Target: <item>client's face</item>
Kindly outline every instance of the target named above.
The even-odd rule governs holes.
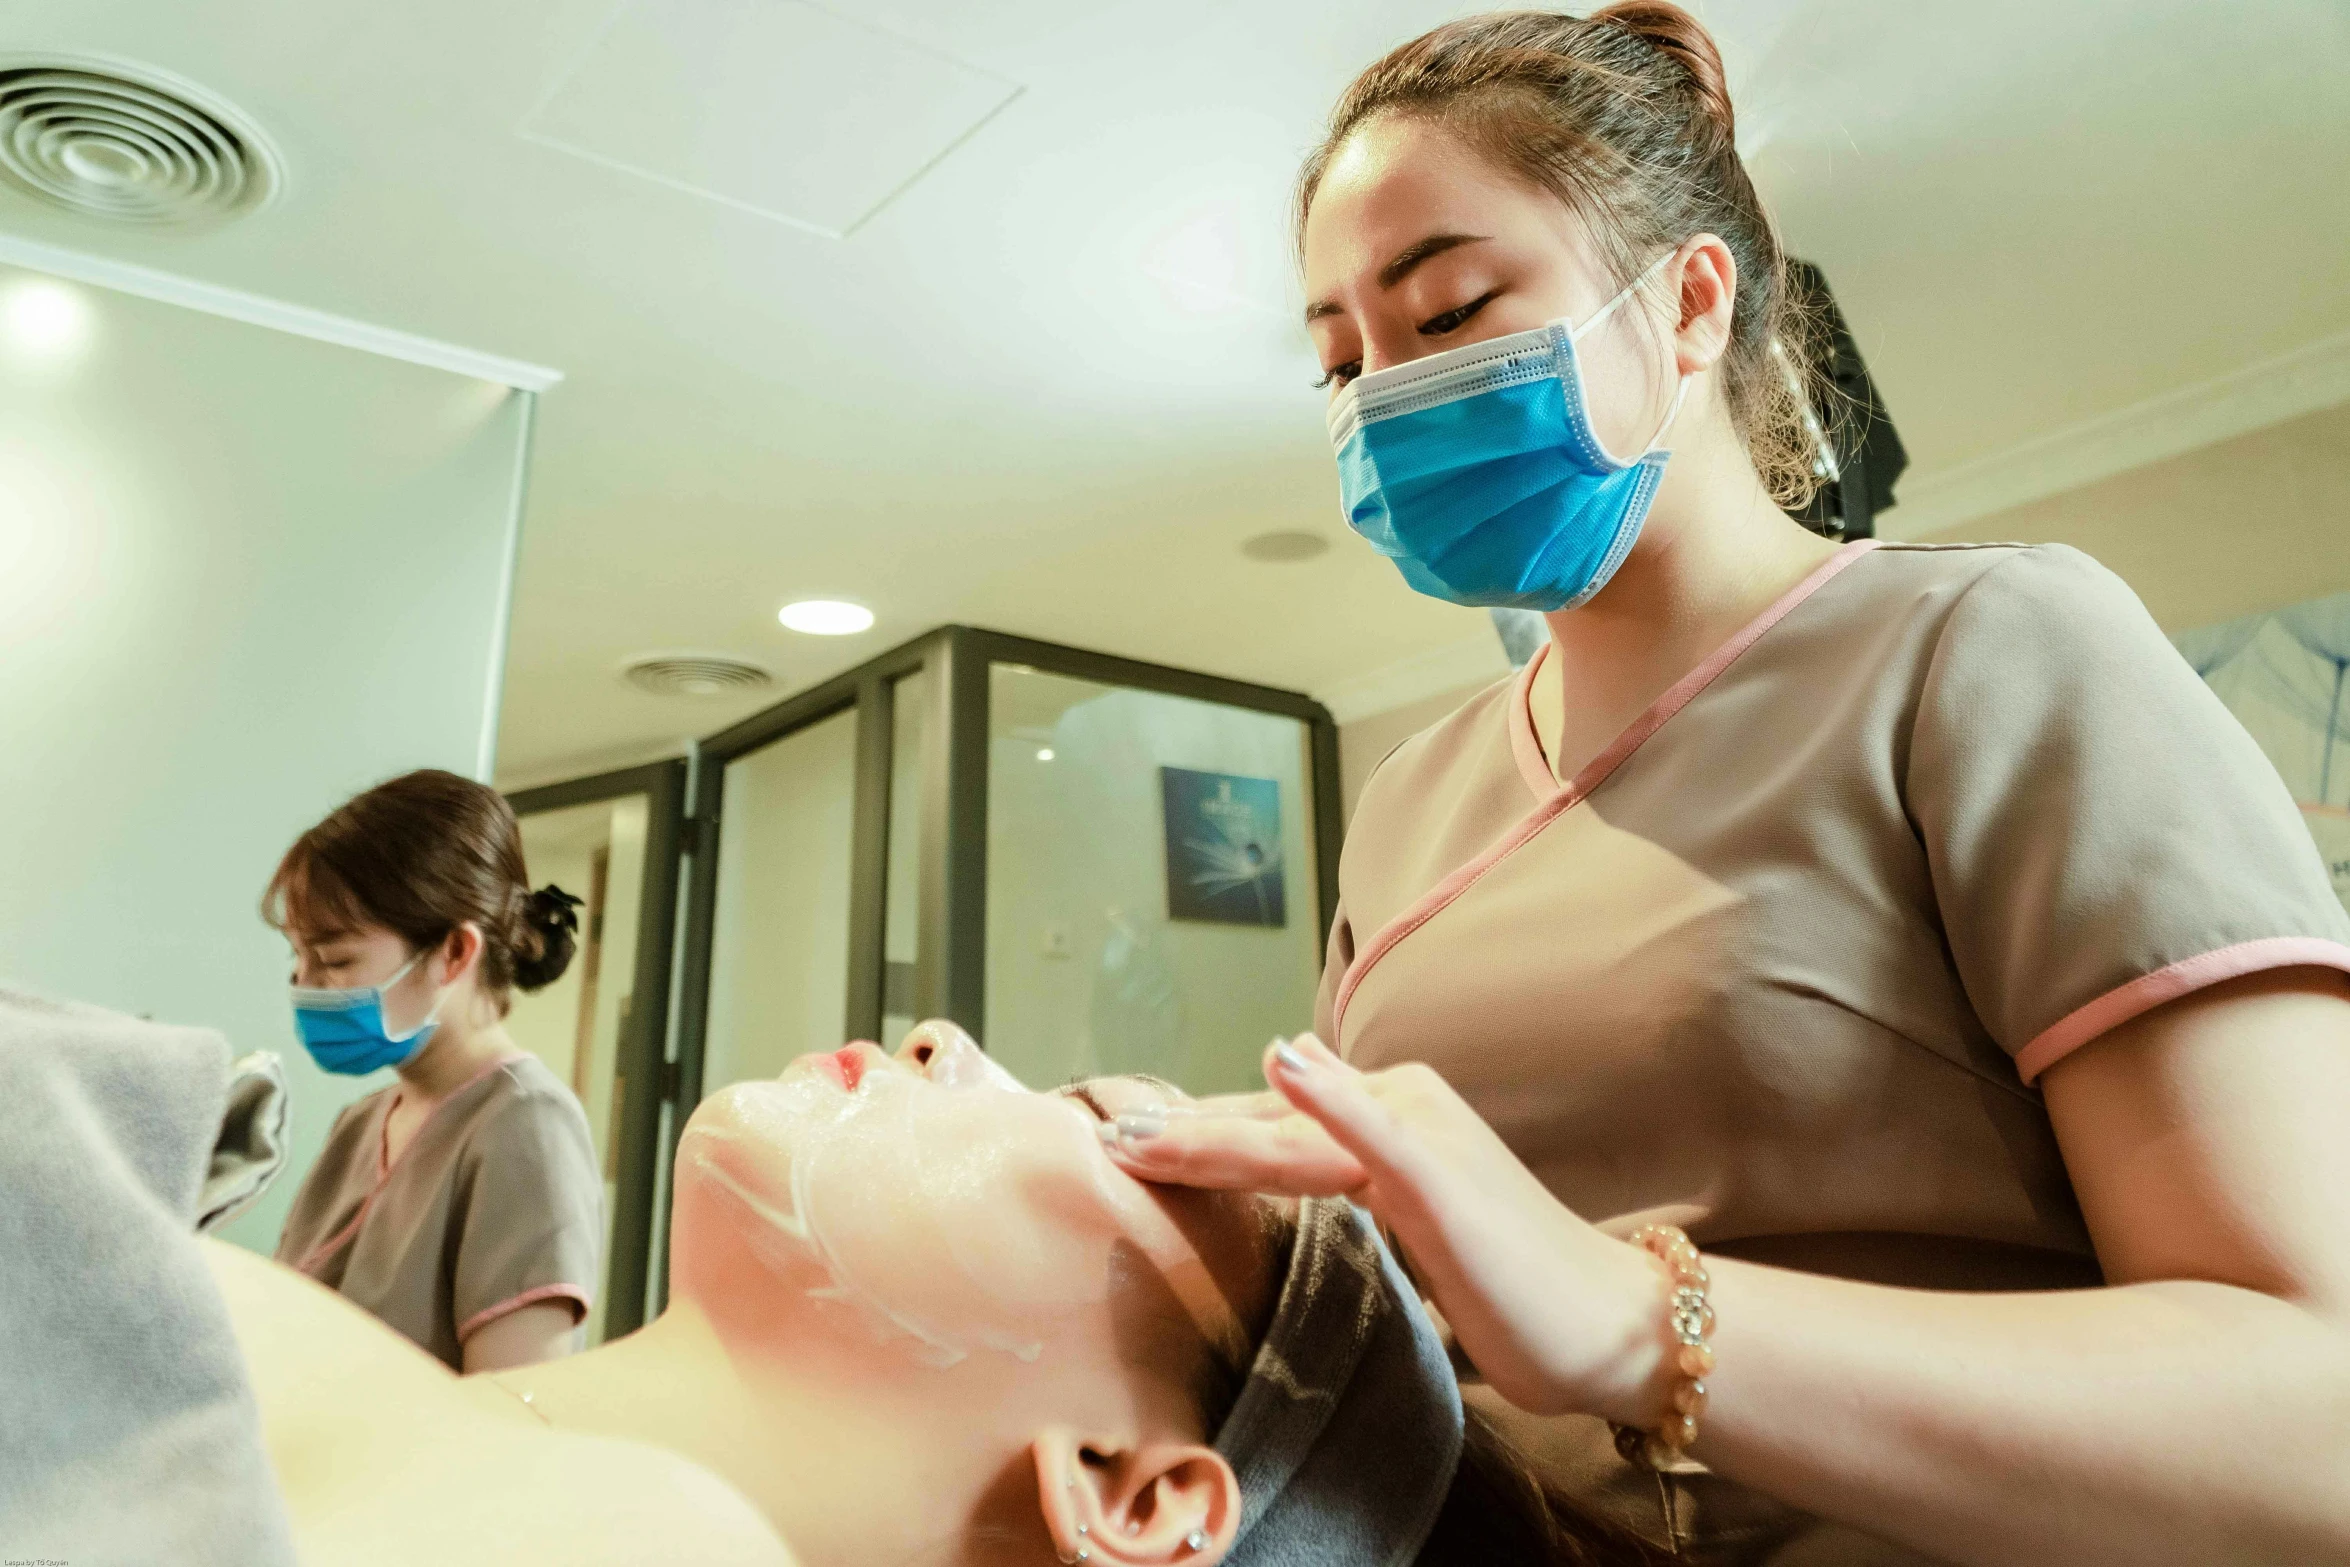
[[[868,1043],[798,1060],[777,1079],[731,1085],[697,1108],[679,1142],[670,1253],[673,1291],[707,1317],[744,1385],[761,1382],[800,1472],[785,1530],[804,1559],[1039,1560],[1042,1547],[1118,1540],[1163,1561],[1214,1559],[1238,1516],[1231,1470],[1209,1450],[1199,1392],[1210,1381],[1234,1383],[1269,1307],[1270,1269],[1254,1199],[1142,1185],[1110,1163],[1095,1129],[1105,1117],[1177,1096],[1161,1085],[1105,1078],[1057,1094],[1027,1091],[950,1024],[923,1024],[893,1056]],[[1184,1545],[1195,1528],[1214,1544],[1202,1554]]]
[[[1057,1350],[1085,1350],[1111,1323],[1113,1299],[1138,1291],[1160,1294],[1212,1345],[1238,1356],[1247,1343],[1212,1259],[1223,1227],[1197,1198],[1139,1184],[1107,1159],[1095,1128],[1136,1098],[1158,1099],[1172,1090],[1104,1079],[1060,1093],[1031,1093],[950,1023],[918,1028],[894,1056],[863,1043],[797,1060],[778,1079],[734,1084],[702,1103],[686,1126],[678,1154],[679,1225],[672,1262],[680,1284],[711,1306],[711,1291],[757,1305],[780,1329],[803,1335],[810,1319],[871,1353],[941,1368],[987,1354],[1030,1364]],[[778,1284],[816,1309],[775,1311]]]

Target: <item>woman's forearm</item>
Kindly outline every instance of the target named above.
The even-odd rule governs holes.
[[[2178,1281],[2049,1294],[1947,1294],[1863,1285],[1710,1258],[1718,1361],[1696,1457],[1738,1481],[1938,1556],[1965,1563],[2350,1563],[2350,1326],[2284,1301],[2231,1285]]]

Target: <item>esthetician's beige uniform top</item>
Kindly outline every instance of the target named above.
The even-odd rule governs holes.
[[[388,1117],[401,1089],[393,1084],[344,1108],[295,1200],[275,1257],[328,1285],[459,1371],[464,1339],[506,1313],[541,1300],[564,1300],[584,1321],[602,1273],[603,1189],[587,1121],[576,1097],[534,1056],[517,1053],[485,1069],[440,1102],[393,1161],[384,1158]]]
[[[1654,1220],[1682,1224],[1703,1248],[1825,1273],[1933,1288],[2013,1289],[2095,1284],[2099,1272],[2034,1078],[2072,1049],[2159,1003],[2233,976],[2294,964],[2350,970],[2350,923],[2277,772],[2114,576],[2069,548],[1848,546],[1691,673],[1565,788],[1555,783],[1526,711],[1534,664],[1397,749],[1368,781],[1347,838],[1317,1027],[1361,1067],[1425,1060],[1468,1098],[1562,1202],[1617,1234]],[[1542,1461],[1602,1505],[1632,1499],[1655,1535],[1660,1497],[1726,1561],[1897,1562],[1906,1553],[1804,1521],[1702,1472],[1664,1486],[1622,1468],[1599,1422],[1526,1422],[1511,1423]]]

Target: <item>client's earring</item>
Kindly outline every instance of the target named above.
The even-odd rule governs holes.
[[[1208,1543],[1208,1539],[1203,1530],[1194,1529],[1185,1536],[1183,1543],[1187,1549],[1196,1552],[1204,1550]]]

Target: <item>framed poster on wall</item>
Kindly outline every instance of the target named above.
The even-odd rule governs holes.
[[[2336,893],[2350,907],[2350,593],[2312,600],[2185,633],[2173,639],[2181,652],[2258,742],[2290,788],[2331,875]]]
[[[1170,767],[1161,767],[1168,908],[1169,919],[1276,928],[1286,926],[1279,785],[1276,780]]]

